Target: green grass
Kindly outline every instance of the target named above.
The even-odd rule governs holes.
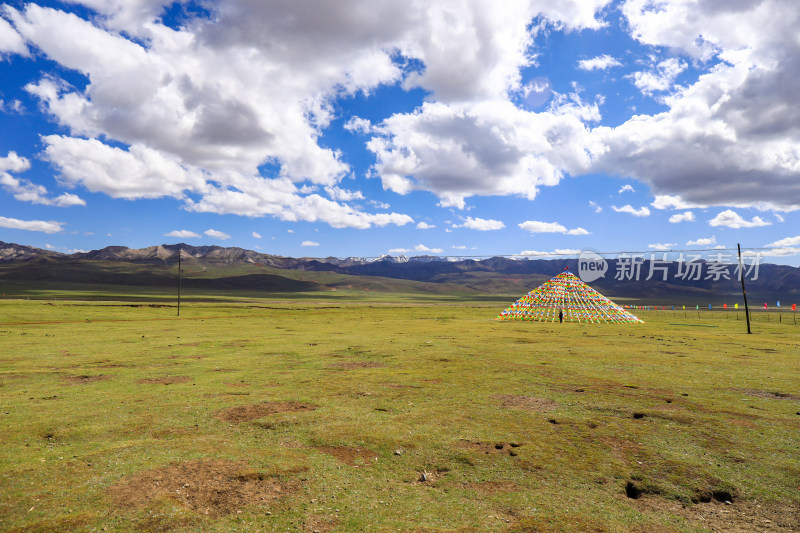
[[[703,494],[726,491],[734,496],[733,510],[755,501],[765,509],[799,506],[800,397],[774,395],[800,391],[799,326],[759,316],[751,336],[731,314],[645,312],[645,325],[536,324],[493,321],[509,301],[475,302],[462,297],[373,294],[332,295],[327,293],[235,301],[235,295],[190,294],[178,319],[174,307],[122,302],[0,300],[0,530],[25,531],[179,529],[217,531],[265,530],[419,531],[702,531],[702,523],[675,512],[641,504],[649,498],[689,506]],[[251,503],[217,517],[195,513],[164,494],[139,506],[120,506],[112,491],[143,472],[199,459],[230,459],[292,487],[282,499],[264,504]],[[229,423],[217,416],[221,409],[270,401],[315,405],[317,410],[275,413],[253,421]],[[354,466],[319,450],[321,446],[371,450],[378,460],[358,458]],[[624,496],[629,481],[650,496],[635,501]],[[164,385],[141,380],[185,376],[185,382]],[[430,481],[418,482],[422,471],[432,474]]]

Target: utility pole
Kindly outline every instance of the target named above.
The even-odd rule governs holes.
[[[181,249],[179,245],[178,250],[178,289],[177,312],[177,316],[180,317],[181,293],[182,278],[181,259]]]
[[[751,334],[750,320],[749,313],[749,309],[746,294],[745,282],[744,277],[744,271],[742,259],[741,254],[741,248],[739,243],[737,243],[739,263],[739,269],[743,295],[745,309],[745,313],[747,321],[747,333]]]

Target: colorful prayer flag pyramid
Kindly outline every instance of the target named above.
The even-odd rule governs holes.
[[[563,311],[563,320],[572,322],[607,323],[643,323],[643,321],[596,291],[570,272],[566,270],[528,293],[498,315],[497,320],[521,320],[554,322],[559,320],[559,312]]]

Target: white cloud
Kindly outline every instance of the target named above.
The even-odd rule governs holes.
[[[573,235],[587,235],[591,233],[580,227],[572,229],[568,229],[562,224],[555,222],[526,221],[517,225],[520,227],[520,228],[531,233],[559,233]]]
[[[310,247],[319,246],[319,243],[312,241],[308,240],[301,242],[301,246],[306,247]]]
[[[695,217],[692,211],[685,211],[684,213],[676,214],[670,216],[669,221],[671,223],[690,222],[695,220]]]
[[[0,17],[0,57],[5,54],[19,54],[25,56],[29,55],[28,49],[23,39],[8,22],[4,18]]]
[[[622,207],[612,206],[612,209],[617,212],[628,213],[637,217],[646,217],[650,215],[650,210],[645,206],[637,209],[628,204],[627,204]]]
[[[213,229],[209,229],[204,232],[205,236],[206,235],[216,239],[223,240],[227,240],[231,238],[231,236],[224,232]]]
[[[593,201],[589,201],[589,205],[594,208],[594,212],[596,213],[600,213],[603,211],[603,207],[599,205],[595,202]]]
[[[716,244],[716,240],[715,236],[708,238],[700,238],[696,240],[690,240],[685,244],[692,246],[706,246]]]
[[[781,215],[777,213],[774,213],[774,215],[778,221],[779,222],[783,223],[785,220],[785,218]]]
[[[686,209],[704,208],[708,206],[690,203],[685,201],[676,195],[656,195],[651,205],[653,207],[660,210],[671,209],[685,210]]]
[[[178,238],[200,238],[200,235],[194,232],[187,230],[174,230],[164,235],[166,236]],[[208,231],[213,231],[212,229]]]
[[[344,129],[349,131],[354,132],[365,134],[371,132],[373,127],[370,121],[356,116],[353,116],[343,125]]]
[[[287,232],[288,233],[292,234],[295,233],[295,230],[291,229],[288,229]]]
[[[402,254],[409,253],[411,250],[403,248],[394,248],[387,251],[390,253]]]
[[[676,246],[676,243],[657,243],[653,244],[649,244],[648,247],[649,248],[662,251],[669,250]]]
[[[254,231],[251,234],[253,238],[260,239],[262,239],[262,235]]]
[[[547,112],[535,113],[516,108],[510,101],[489,101],[466,104],[446,104],[438,102],[426,102],[412,113],[392,115],[380,124],[377,134],[366,145],[378,158],[373,171],[382,181],[384,188],[403,195],[417,189],[431,191],[440,198],[442,206],[464,209],[466,198],[477,195],[519,195],[529,199],[536,198],[539,187],[557,185],[565,173],[582,174],[588,169],[594,157],[604,150],[604,145],[596,142],[583,121],[600,119],[597,104],[585,104],[574,94],[569,97],[557,98]]]
[[[687,68],[687,64],[682,60],[675,58],[670,58],[663,61],[659,62],[655,69],[647,72],[636,72],[631,75],[634,84],[644,95],[650,95],[654,92],[660,92],[667,91],[672,88],[675,79]]]
[[[528,250],[522,251],[516,255],[523,256],[565,256],[580,255],[582,252],[582,250],[574,249],[556,249],[550,252],[544,251],[540,251]]]
[[[620,66],[623,64],[608,54],[604,54],[593,58],[578,61],[578,69],[589,71],[594,70],[605,70],[612,67]]]
[[[361,191],[353,191],[342,189],[333,185],[332,187],[326,187],[325,190],[327,192],[331,199],[341,202],[346,202],[356,200],[363,200],[364,197]]]
[[[506,227],[502,221],[490,219],[484,219],[476,217],[466,217],[461,225],[453,224],[452,228],[464,228],[482,231],[490,231],[502,229]]]
[[[48,234],[57,233],[63,231],[64,222],[32,220],[22,220],[0,216],[0,227],[12,229],[16,229],[43,232]]]
[[[795,237],[788,237],[771,243],[766,245],[768,247],[785,247],[800,246],[800,235]]]
[[[763,0],[756,2],[721,2],[717,0],[697,0],[690,3],[680,0],[626,0],[621,7],[633,38],[654,49],[667,49],[670,54],[688,56],[701,73],[696,82],[676,89],[661,100],[667,109],[653,116],[637,115],[615,128],[598,128],[594,131],[609,149],[596,161],[593,170],[631,177],[647,183],[656,195],[675,195],[692,204],[787,209],[800,209],[800,180],[795,179],[800,171],[800,131],[796,126],[800,121],[800,113],[790,81],[800,77],[800,43],[796,38],[800,15],[795,0]]]
[[[21,157],[14,152],[10,152],[6,157],[0,157],[0,185],[17,200],[32,203],[51,206],[65,207],[79,205],[86,205],[85,201],[76,195],[68,193],[64,193],[54,198],[48,197],[47,187],[35,184],[28,180],[13,177],[9,172],[24,172],[30,168],[30,163],[27,158]]]
[[[8,102],[0,98],[0,112],[4,113],[17,114],[21,114],[25,113],[25,108],[20,99],[15,99],[9,102]]]
[[[411,223],[409,216],[395,213],[370,214],[310,195],[308,183],[333,188],[351,170],[338,151],[320,145],[320,138],[335,117],[335,100],[400,82],[405,89],[419,87],[431,95],[430,105],[408,115],[396,115],[373,127],[382,130],[369,144],[378,157],[377,171],[387,188],[404,194],[413,188],[434,191],[446,205],[464,206],[464,198],[476,194],[521,194],[533,199],[537,186],[555,184],[563,174],[588,167],[590,138],[581,121],[599,119],[597,104],[583,104],[577,96],[557,95],[557,105],[539,115],[514,108],[508,96],[522,90],[520,69],[533,65],[532,43],[539,28],[534,19],[567,30],[596,29],[606,24],[596,16],[611,0],[494,3],[487,0],[406,6],[390,0],[347,0],[335,3],[271,2],[236,0],[204,3],[211,16],[189,17],[179,29],[167,28],[158,19],[168,2],[157,0],[69,0],[95,11],[86,20],[64,11],[29,3],[22,8],[6,7],[0,40],[9,52],[26,53],[25,42],[47,59],[88,78],[84,89],[46,77],[26,87],[69,135],[45,137],[47,159],[62,172],[61,180],[118,198],[154,198],[168,196],[185,201],[189,210],[325,222],[337,228]],[[402,157],[409,147],[421,153],[412,173],[400,173],[413,160]],[[353,116],[346,127],[364,132],[370,124]],[[431,138],[418,146],[411,138],[416,130]],[[459,139],[467,140],[462,151],[450,148]],[[492,142],[483,148],[485,132]],[[425,68],[408,68],[416,62]]]
[[[635,189],[630,184],[626,184],[619,189],[618,193],[621,194],[625,192],[635,192]]]
[[[435,225],[429,224],[423,221],[420,221],[416,226],[417,229],[432,229],[436,227]]]
[[[458,250],[466,250],[467,248],[467,246],[463,245],[453,245],[452,248]]]
[[[431,253],[438,254],[443,252],[443,249],[439,248],[430,248],[422,244],[419,244],[414,247],[414,251],[415,250],[419,252],[426,252]]]
[[[726,210],[721,212],[715,217],[709,221],[709,225],[714,226],[722,226],[735,229],[742,228],[747,228],[771,225],[771,222],[766,221],[758,216],[754,216],[749,222],[733,210]]]

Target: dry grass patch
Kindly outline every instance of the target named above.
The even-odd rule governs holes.
[[[123,508],[138,508],[162,499],[172,500],[196,513],[214,518],[234,513],[249,505],[265,506],[295,492],[298,487],[297,483],[282,482],[274,476],[269,476],[255,471],[245,463],[222,460],[201,460],[197,461],[173,463],[164,467],[145,471],[125,478],[108,490],[109,496],[116,505]]]
[[[661,516],[668,513],[682,517],[696,527],[702,527],[712,531],[721,531],[733,533],[749,533],[755,531],[763,531],[780,533],[800,531],[800,509],[796,506],[740,500],[730,504],[714,501],[685,506],[679,502],[654,496],[644,496],[632,503],[638,510],[652,513]]]
[[[368,361],[351,361],[347,362],[343,362],[335,363],[328,366],[331,368],[342,369],[347,370],[363,368],[379,368],[388,366],[385,363]]]
[[[377,460],[378,454],[371,450],[365,448],[341,446],[313,446],[316,450],[331,456],[351,466],[364,466],[372,464]]]
[[[191,378],[184,376],[165,376],[163,377],[158,377],[141,379],[136,382],[139,384],[151,384],[170,385],[174,384],[190,382]]]
[[[233,423],[238,423],[256,420],[272,414],[288,412],[295,412],[312,411],[318,408],[316,406],[304,403],[290,401],[288,402],[267,402],[237,406],[228,408],[217,412],[217,417],[226,422]]]
[[[100,375],[76,375],[66,376],[62,379],[69,384],[85,384],[108,380],[112,377],[108,375],[98,374]]]
[[[540,412],[546,412],[556,409],[559,405],[554,401],[549,399],[530,396],[507,394],[500,394],[490,397],[499,402],[503,408],[511,408],[522,409]]]

